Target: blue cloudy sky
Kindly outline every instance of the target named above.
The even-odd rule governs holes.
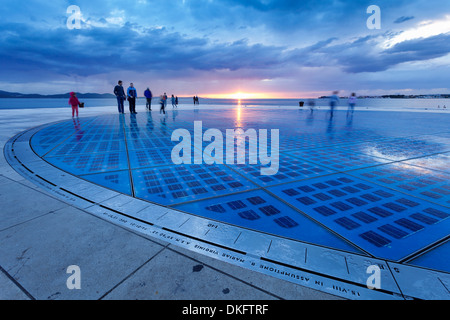
[[[237,92],[253,94],[257,97],[314,97],[326,94],[333,90],[340,90],[343,94],[355,91],[363,95],[391,94],[450,93],[450,0],[381,0],[359,1],[329,0],[164,0],[108,1],[86,0],[53,1],[20,0],[1,3],[0,19],[0,90],[33,93],[53,94],[71,91],[109,93],[119,78],[127,84],[132,81],[140,92],[148,86],[157,94],[165,92],[188,96],[232,96]],[[369,5],[377,5],[381,12],[381,29],[368,29],[366,22],[372,16],[366,12]],[[66,9],[71,5],[77,5],[81,11],[80,29],[71,29],[66,26],[70,15]]]

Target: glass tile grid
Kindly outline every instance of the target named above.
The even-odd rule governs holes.
[[[221,196],[232,193],[256,189],[257,186],[224,166],[214,165],[200,165],[192,164],[190,165],[167,166],[151,168],[132,170],[135,192],[136,197],[165,205],[167,205],[196,200],[212,197]]]
[[[351,175],[385,186],[422,199],[448,206],[450,211],[450,174],[420,167],[407,165],[403,162],[397,162],[385,165],[374,168],[369,168],[350,172]]]
[[[391,162],[390,160],[375,157],[346,151],[347,150],[330,147],[328,148],[324,148],[304,150],[294,150],[283,152],[292,156],[338,171],[345,171],[374,166]]]
[[[58,168],[76,175],[80,175],[92,173],[112,171],[123,170],[128,170],[128,164],[126,152],[109,152],[107,153],[98,153],[64,156],[46,157],[45,160]]]
[[[132,195],[129,171],[125,170],[126,171],[109,171],[104,173],[100,173],[84,175],[79,176],[84,179],[105,187],[128,195]]]
[[[46,155],[45,157],[75,155],[95,153],[116,152],[125,152],[126,148],[125,141],[121,140],[103,139],[104,140],[92,141],[82,141],[74,142],[71,140],[61,144]]]
[[[414,166],[444,171],[448,170],[449,133],[397,137],[403,130],[388,125],[389,135],[375,130],[353,128],[348,125],[329,123],[315,119],[312,127],[302,126],[292,120],[292,112],[268,111],[269,118],[261,118],[260,110],[241,110],[241,119],[236,119],[236,111],[209,110],[205,112],[180,112],[178,117],[153,115],[141,112],[137,117],[112,115],[83,119],[79,123],[69,121],[56,124],[39,131],[32,139],[32,145],[40,156],[48,153],[45,159],[61,169],[86,177],[103,186],[128,194],[129,181],[127,157],[122,147],[126,143],[133,169],[137,160],[138,166],[147,165],[151,166],[132,171],[135,189],[145,186],[140,195],[143,199],[167,205],[184,206],[194,214],[206,215],[219,213],[196,205],[207,202],[212,206],[226,197],[232,197],[247,204],[244,196],[260,186],[309,216],[313,221],[290,207],[296,215],[284,217],[261,226],[269,233],[275,233],[277,227],[281,236],[296,237],[296,224],[303,225],[299,217],[304,218],[317,228],[316,232],[336,233],[373,255],[394,260],[407,256],[417,248],[429,245],[441,236],[449,236],[443,230],[448,222],[446,209],[440,206],[444,198],[434,198],[434,204],[418,198],[416,193],[404,194],[393,190],[400,184],[399,175],[393,176],[396,183],[388,185],[369,177],[360,176],[359,183],[314,193],[314,197],[302,194],[296,197],[296,192],[306,192],[295,188],[281,189],[287,186],[303,183],[308,184],[326,180],[337,171],[361,169],[348,174],[370,173],[378,167],[368,168],[379,161],[383,167],[385,163],[404,160]],[[193,120],[203,120],[203,133],[209,128],[219,128],[225,134],[225,129],[240,127],[259,129],[275,128],[283,123],[280,133],[280,150],[281,162],[278,174],[287,178],[261,182],[261,177],[275,177],[256,175],[261,167],[248,165],[248,142],[245,143],[247,165],[218,165],[232,176],[231,180],[220,182],[223,186],[213,183],[204,172],[191,172],[189,179],[184,169],[170,177],[171,172],[145,173],[148,179],[142,184],[142,171],[166,169],[163,157],[171,163],[169,151],[177,143],[170,141],[172,131],[178,128],[188,129],[193,139]],[[230,220],[237,224],[244,223],[249,228],[259,230],[262,218],[279,216],[270,208],[261,210],[245,210]],[[305,174],[311,164],[326,171],[311,175]],[[302,241],[314,243],[314,235],[301,232]],[[420,189],[426,191],[447,190],[441,184]],[[281,201],[269,196],[263,197],[269,206]],[[355,192],[359,187],[378,188],[374,194],[362,188],[360,193]],[[420,127],[409,129],[408,134],[420,133]],[[104,150],[113,151],[118,142],[120,146],[119,152],[100,152]],[[99,154],[88,153],[98,147]],[[186,166],[171,166],[171,171]],[[174,179],[182,179],[181,188]],[[233,183],[229,187],[223,188],[225,182]],[[136,151],[145,151],[140,153],[140,165]],[[316,158],[303,158],[305,153]],[[300,121],[310,121],[302,115]],[[349,179],[358,180],[352,176],[343,175]],[[202,149],[210,142],[202,142]],[[116,154],[108,160],[108,154]],[[211,166],[201,165],[204,170]],[[390,198],[386,195],[390,193],[395,194]],[[320,201],[320,206],[312,201]],[[344,241],[349,248],[354,248]],[[330,200],[327,196],[336,197]]]
[[[271,175],[261,175],[261,168],[269,168],[270,164],[262,166],[259,160],[257,165],[250,165],[247,159],[246,164],[240,165],[238,164],[228,165],[229,167],[253,182],[260,186],[269,186],[301,180],[332,174],[337,171],[316,164],[281,153],[280,155],[278,173]]]
[[[34,134],[31,140],[31,145],[35,153],[41,156],[45,155],[48,152],[61,143],[73,136],[75,139],[79,138],[83,131],[85,126],[92,120],[89,119],[75,119],[71,121],[62,122],[46,127]]]
[[[450,225],[448,208],[397,192],[345,174],[338,174],[330,176],[322,177],[268,188],[268,190],[314,219],[375,256],[397,261],[447,236]]]
[[[227,195],[223,197],[203,200],[177,205],[174,208],[212,219],[251,229],[281,236],[287,238],[314,243],[319,245],[351,252],[362,253],[362,252],[338,236],[321,227],[306,217],[270,195],[264,191],[260,190],[256,190],[239,194]]]

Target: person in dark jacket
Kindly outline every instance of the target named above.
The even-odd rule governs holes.
[[[146,106],[147,110],[150,110],[151,111],[152,94],[152,93],[148,87],[144,92],[144,96],[146,97]]]
[[[118,86],[117,84],[114,89],[114,93],[116,96],[118,104],[118,112],[123,114],[124,112],[124,101],[126,98],[125,92],[123,86],[122,87],[122,82],[120,79],[118,82]]]

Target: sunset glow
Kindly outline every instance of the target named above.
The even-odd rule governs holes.
[[[219,99],[232,99],[236,100],[257,99],[271,99],[278,98],[279,94],[263,93],[256,93],[238,92],[233,92],[235,93],[212,94],[207,94],[201,95],[206,98]],[[284,98],[287,96],[283,96]]]

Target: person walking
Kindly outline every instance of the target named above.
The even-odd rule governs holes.
[[[118,104],[118,112],[123,114],[124,112],[124,102],[126,98],[125,92],[123,87],[122,84],[123,84],[121,80],[119,80],[118,82],[118,86],[117,84],[114,89],[114,93],[116,96]]]
[[[168,98],[166,93],[165,92],[163,96],[164,104],[164,108],[168,107],[167,106],[167,100]]]
[[[329,102],[330,106],[330,118],[332,118],[334,114],[334,111],[335,107],[339,102],[339,97],[337,96],[339,92],[338,91],[334,91],[332,95],[331,94]]]
[[[76,116],[77,118],[79,114],[78,110],[78,107],[80,103],[77,97],[75,92],[70,92],[69,105],[71,105],[72,109],[72,116],[73,118],[76,112]]]
[[[347,118],[349,115],[353,115],[355,104],[356,106],[356,100],[357,100],[355,92],[354,94],[353,92],[349,98],[348,103],[349,107],[347,113]]]
[[[175,100],[175,106],[178,107],[178,98],[176,95]]]
[[[160,98],[160,106],[161,104],[160,111],[160,115],[161,113],[162,111],[165,115],[165,106],[166,102],[165,102],[166,100],[164,95],[161,95]]]
[[[134,114],[138,114],[137,113],[135,109],[136,104],[137,92],[135,88],[134,87],[133,83],[130,83],[130,87],[127,90],[127,96],[129,103],[129,107],[130,113]]]
[[[152,93],[148,87],[144,92],[144,95],[146,99],[146,109],[150,111],[151,111],[152,94]]]

